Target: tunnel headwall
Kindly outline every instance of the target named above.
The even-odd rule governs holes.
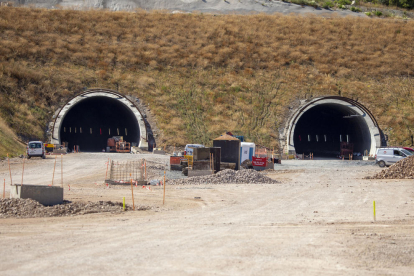
[[[123,136],[124,140],[142,149],[148,149],[148,135],[144,118],[137,106],[129,99],[123,95],[115,91],[106,89],[89,89],[67,101],[56,113],[54,119],[49,125],[51,143],[60,145],[64,142],[68,142],[71,149],[75,145],[80,145],[81,150],[88,151],[100,151],[106,147],[106,142],[109,137],[116,136]]]
[[[367,151],[369,155],[375,155],[377,148],[382,146],[383,143],[381,135],[381,131],[375,118],[371,112],[364,106],[355,100],[343,97],[333,96],[320,97],[302,101],[298,107],[294,109],[279,136],[279,142],[284,153],[288,153],[307,154],[312,153],[322,156],[334,156],[338,154],[340,150],[340,142],[348,142],[354,144],[354,152],[358,152],[362,154]]]

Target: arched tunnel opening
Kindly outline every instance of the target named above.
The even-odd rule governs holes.
[[[74,145],[79,145],[81,151],[92,152],[100,152],[107,148],[107,139],[116,136],[123,136],[123,140],[131,143],[131,146],[137,146],[139,143],[140,135],[139,126],[136,118],[132,112],[122,103],[115,99],[107,97],[91,97],[83,100],[74,105],[67,113],[62,122],[60,129],[60,138],[61,142],[68,142],[68,149],[73,149]]]
[[[358,114],[351,108],[345,105],[332,103],[328,103],[315,106],[304,112],[297,122],[294,130],[293,139],[296,153],[307,155],[312,152],[317,157],[339,157],[341,142],[353,143],[353,152],[363,154],[365,150],[370,151],[372,141],[369,128],[363,116]]]

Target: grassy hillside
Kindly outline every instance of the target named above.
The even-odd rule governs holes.
[[[2,7],[0,11],[0,116],[22,138],[40,139],[44,137],[47,122],[55,110],[67,99],[88,87],[100,87],[118,89],[122,93],[136,96],[149,105],[163,134],[157,144],[179,145],[197,141],[207,143],[225,130],[243,134],[255,142],[270,146],[277,146],[278,131],[291,104],[296,100],[319,95],[340,95],[356,99],[370,109],[376,117],[382,129],[388,134],[393,144],[408,144],[414,129],[414,46],[414,22],[403,20],[346,18],[328,18],[270,15],[251,15],[247,16],[225,15],[216,16],[201,14],[128,13],[124,12],[53,10]]]
[[[2,118],[0,118],[0,157],[6,156],[8,152],[10,157],[12,157],[20,155],[25,153],[25,146],[16,140],[17,138],[16,134],[7,126]]]

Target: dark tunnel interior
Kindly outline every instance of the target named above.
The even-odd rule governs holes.
[[[336,104],[320,104],[308,110],[301,116],[296,125],[294,132],[294,145],[297,154],[305,154],[314,153],[314,157],[338,157],[340,153],[340,142],[347,142],[352,143],[354,148],[354,153],[358,152],[363,154],[365,150],[370,150],[371,144],[371,138],[369,129],[363,117],[356,114],[354,110],[344,105]]]
[[[106,97],[92,97],[81,101],[71,108],[66,115],[61,125],[60,134],[61,142],[68,142],[68,149],[73,150],[74,145],[79,145],[80,151],[89,152],[97,152],[106,149],[107,139],[116,136],[123,136],[124,141],[131,142],[131,146],[137,146],[139,142],[139,126],[135,116],[124,104],[114,99]]]

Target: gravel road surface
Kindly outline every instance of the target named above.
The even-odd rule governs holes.
[[[38,218],[8,218],[0,220],[1,275],[226,275],[273,275],[277,274],[298,275],[342,274],[361,275],[410,275],[414,268],[414,184],[412,180],[376,180],[363,178],[381,171],[372,162],[331,160],[297,161],[286,161],[265,175],[280,182],[276,184],[219,184],[166,186],[166,205],[162,204],[162,187],[153,186],[151,190],[138,188],[134,191],[135,201],[152,208],[145,211],[129,211],[118,214],[103,213],[66,217]],[[121,201],[123,196],[127,198],[127,204],[131,204],[131,190],[128,186],[107,187],[102,184],[105,172],[105,162],[108,158],[125,160],[144,157],[140,155],[92,154],[84,153],[64,156],[64,177],[65,199],[73,201]],[[25,179],[32,184],[47,184],[51,181],[54,159],[50,155],[47,160],[32,159],[26,164]],[[21,159],[12,159],[13,178],[21,178]],[[0,161],[0,177],[8,177],[7,161]],[[168,162],[168,156],[144,155],[158,162]],[[376,221],[373,221],[373,203],[375,199],[377,208]],[[70,192],[66,184],[72,185]]]

